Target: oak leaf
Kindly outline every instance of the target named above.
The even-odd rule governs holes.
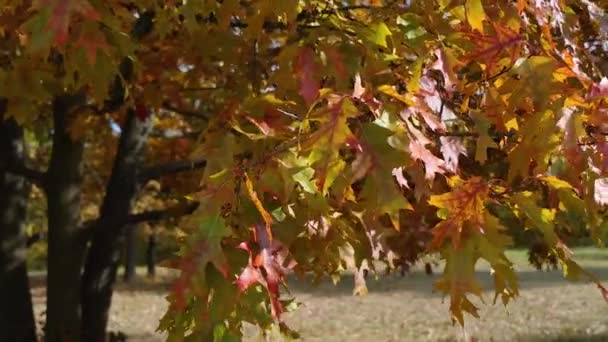
[[[432,195],[428,203],[440,209],[438,213],[442,219],[433,229],[433,240],[431,243],[431,248],[437,248],[441,247],[446,239],[450,239],[455,249],[459,248],[464,235],[470,231],[483,233],[485,228],[485,203],[488,199],[490,189],[487,183],[482,179],[477,176],[465,181],[455,176],[450,179],[453,184],[452,191],[439,195]]]

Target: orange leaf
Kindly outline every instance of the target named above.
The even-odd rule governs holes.
[[[482,233],[484,232],[485,220],[484,214],[485,210],[484,204],[488,198],[489,191],[489,187],[480,177],[474,177],[466,181],[462,181],[457,177],[453,177],[451,181],[456,183],[453,190],[444,194],[431,196],[428,203],[445,211],[443,220],[436,225],[433,229],[434,240],[431,243],[431,248],[439,248],[447,238],[450,238],[455,249],[459,248],[462,237],[466,230],[476,230]]]
[[[272,217],[264,207],[259,198],[253,187],[253,185],[250,179],[246,173],[244,174],[246,186],[250,198],[254,204],[261,215],[265,223],[266,232],[270,241],[272,241],[272,235],[271,226],[273,223]]]

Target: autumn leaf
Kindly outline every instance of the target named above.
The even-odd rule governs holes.
[[[320,191],[325,194],[338,175],[344,170],[345,164],[343,160],[339,157],[340,150],[345,147],[347,142],[355,139],[347,123],[348,118],[356,117],[359,113],[352,101],[347,98],[336,98],[329,108],[310,115],[310,120],[320,124],[317,130],[313,132],[302,143],[302,149],[310,152],[308,156],[308,162],[315,170],[315,177],[317,181],[317,186]]]
[[[50,12],[48,27],[54,34],[56,44],[61,47],[68,41],[68,30],[73,14],[79,14],[84,18],[89,20],[96,21],[100,20],[100,13],[86,0],[40,0],[36,6],[40,8],[46,7]]]
[[[454,137],[440,137],[441,148],[440,149],[443,155],[445,161],[446,169],[455,174],[458,170],[459,161],[459,157],[461,154],[466,156],[467,152],[465,147],[462,142],[460,138]]]
[[[253,187],[253,184],[250,179],[246,172],[244,175],[246,187],[248,193],[251,200],[264,220],[266,232],[268,239],[272,240],[272,232],[271,228],[273,223],[272,217],[264,207],[257,194]]]
[[[475,122],[478,135],[476,144],[475,149],[475,160],[483,164],[488,160],[487,153],[488,148],[493,148],[497,147],[497,145],[489,134],[489,130],[491,125],[490,121],[480,113],[474,111],[471,116]]]
[[[538,206],[538,195],[528,191],[515,194],[512,198],[513,202],[521,211],[520,216],[522,216],[530,223],[532,227],[540,231],[543,235],[545,241],[549,246],[553,246],[557,245],[560,239],[556,233],[554,225],[555,213],[555,209],[545,208]]]
[[[299,92],[307,105],[310,106],[315,101],[319,94],[320,85],[316,75],[317,71],[317,67],[315,61],[316,55],[314,51],[311,47],[302,47],[299,51],[294,67],[295,72],[299,82],[300,88]]]
[[[535,113],[519,131],[525,137],[510,152],[508,157],[510,164],[509,175],[509,179],[513,179],[517,176],[526,177],[529,175],[530,162],[534,161],[536,166],[533,170],[534,174],[538,174],[546,170],[548,161],[547,156],[556,149],[559,143],[559,137],[555,134],[557,129],[556,123],[553,112],[546,110],[547,111]]]
[[[172,289],[174,297],[173,305],[180,310],[184,310],[186,304],[190,297],[198,295],[195,293],[191,293],[192,287],[192,281],[196,274],[198,269],[204,269],[209,263],[213,264],[220,273],[227,279],[229,272],[228,262],[223,252],[221,245],[222,239],[232,234],[220,216],[209,216],[196,212],[189,219],[189,224],[198,227],[194,235],[191,239],[192,249],[187,252],[176,261],[179,268],[182,272],[179,277],[174,283]]]
[[[485,203],[488,199],[489,191],[489,187],[481,178],[477,177],[464,181],[455,176],[451,180],[453,184],[453,191],[438,195],[433,195],[429,200],[429,204],[439,208],[438,214],[442,220],[433,229],[433,240],[431,243],[431,248],[440,248],[446,239],[450,239],[454,248],[458,249],[463,238],[467,233],[474,232],[478,232],[483,233],[485,226]]]
[[[258,283],[264,286],[267,290],[271,303],[273,318],[280,321],[284,308],[280,300],[280,284],[284,282],[286,274],[295,267],[296,262],[288,258],[288,251],[276,240],[271,240],[267,233],[263,225],[258,224],[254,226],[255,239],[260,251],[257,255],[254,255],[252,250],[247,243],[241,243],[238,248],[242,249],[248,252],[249,256],[248,264],[238,277],[235,282],[242,293],[250,287]]]
[[[486,18],[483,6],[482,0],[465,0],[465,10],[467,15],[467,19],[471,27],[483,33],[483,22]]]
[[[74,195],[81,196],[83,221],[106,215],[99,204],[113,182],[106,182],[118,160],[129,153],[131,144],[116,144],[128,138],[146,146],[128,171],[143,177],[161,169],[171,173],[142,184],[142,194],[110,205],[136,217],[166,213],[172,218],[154,223],[158,238],[175,237],[177,257],[173,266],[181,270],[171,290],[167,313],[159,325],[171,341],[196,340],[222,341],[243,339],[244,321],[269,332],[276,324],[283,335],[294,336],[282,319],[289,306],[280,288],[291,271],[317,281],[328,277],[337,282],[343,272],[354,272],[354,294],[366,293],[365,275],[381,262],[391,270],[410,266],[437,252],[445,261],[445,271],[435,288],[449,297],[452,320],[463,325],[465,313],[479,315],[475,298],[482,290],[474,274],[478,260],[489,263],[496,301],[506,304],[518,296],[518,279],[506,252],[527,229],[542,237],[542,253],[559,263],[567,280],[590,280],[608,297],[607,289],[578,263],[565,242],[580,235],[605,244],[608,223],[604,221],[608,197],[608,82],[601,53],[608,29],[602,1],[512,1],[464,0],[415,1],[188,1],[6,0],[0,8],[1,57],[0,62],[0,116],[13,118],[24,132],[29,167],[19,175],[36,182],[40,176],[29,169],[61,168],[57,175],[86,174]],[[67,114],[66,128],[76,146],[87,140],[80,163],[61,163],[61,153],[50,153],[50,143],[59,138],[62,114]],[[120,118],[133,109],[152,129],[131,134]],[[38,187],[29,200],[33,209],[44,203],[44,189]],[[186,163],[197,159],[204,169],[179,168],[165,163]],[[173,208],[184,202],[198,205],[193,212]],[[37,214],[27,224],[43,229]]]
[[[387,38],[391,36],[392,34],[390,30],[385,23],[381,22],[377,22],[369,26],[366,36],[370,43],[372,43],[382,47],[387,48],[388,46],[387,42]]]
[[[100,52],[107,52],[111,46],[107,42],[105,36],[98,30],[85,26],[86,29],[82,30],[82,31],[78,39],[75,43],[76,46],[83,48],[86,52],[87,59],[90,65],[94,66],[96,65],[97,55]]]
[[[446,170],[444,161],[437,157],[430,151],[421,143],[413,139],[409,144],[409,151],[413,159],[422,161],[425,167],[425,175],[426,179],[430,180],[434,179],[436,173],[443,174]]]
[[[606,178],[599,178],[595,180],[594,185],[594,201],[600,205],[607,205],[608,203],[608,179]]]
[[[470,32],[465,34],[469,41],[475,45],[475,49],[461,58],[461,62],[464,64],[471,62],[480,62],[484,64],[485,68],[485,76],[489,77],[494,74],[497,70],[500,70],[498,63],[503,56],[508,56],[506,67],[511,66],[517,59],[521,52],[521,45],[523,38],[520,34],[508,27],[503,26],[498,23],[492,22],[492,33],[483,34],[477,31]]]
[[[478,259],[474,250],[475,246],[472,240],[466,240],[458,251],[452,247],[448,247],[442,250],[441,257],[446,260],[443,277],[435,282],[435,288],[444,293],[450,295],[450,309],[452,316],[452,321],[464,325],[463,311],[467,312],[475,317],[479,317],[478,308],[466,297],[467,293],[471,293],[481,298],[482,289],[479,283],[475,278],[475,265]]]
[[[399,150],[398,140],[390,130],[374,123],[363,125],[361,142],[362,150],[353,163],[353,172],[356,176],[355,181],[365,177],[365,182],[360,194],[359,202],[365,205],[367,214],[378,217],[384,214],[388,215],[395,229],[400,230],[399,217],[400,210],[412,209],[411,205],[403,195],[392,176],[394,170],[406,165],[410,161],[405,150]]]
[[[586,97],[590,100],[594,100],[595,99],[608,97],[608,77],[603,77],[598,83],[594,83],[589,90],[589,91]]]

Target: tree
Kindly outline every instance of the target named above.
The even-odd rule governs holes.
[[[36,329],[25,260],[26,238],[24,225],[28,191],[23,178],[7,172],[0,172],[0,179],[0,235],[0,283],[0,297],[5,306],[10,307],[12,310],[0,310],[0,339],[5,340],[28,341],[34,340],[36,336]],[[25,157],[22,129],[12,120],[5,120],[0,125],[0,153],[3,165],[23,165]],[[5,108],[0,108],[0,112],[4,112]]]
[[[470,296],[482,294],[473,272],[479,258],[488,261],[494,270],[496,297],[506,304],[518,294],[517,276],[504,252],[518,230],[531,229],[541,238],[543,248],[535,248],[537,260],[558,260],[567,278],[594,281],[605,298],[608,292],[597,279],[577,265],[567,245],[570,236],[586,234],[602,244],[606,228],[602,209],[606,202],[606,102],[608,79],[606,58],[607,20],[603,1],[577,0],[546,3],[542,0],[368,1],[132,1],[42,0],[10,2],[0,15],[2,47],[7,59],[0,72],[0,93],[7,98],[7,115],[26,128],[41,118],[52,117],[52,154],[45,174],[24,167],[6,166],[1,170],[39,182],[46,189],[49,211],[49,256],[47,340],[78,339],[103,341],[124,228],[140,221],[189,214],[178,228],[185,236],[174,264],[182,271],[170,294],[170,306],[160,326],[173,340],[239,338],[244,320],[266,329],[276,322],[285,333],[292,333],[280,320],[288,302],[279,291],[288,273],[336,276],[346,269],[355,271],[355,293],[366,293],[364,272],[376,271],[373,260],[385,262],[388,270],[415,263],[422,255],[435,253],[445,260],[444,274],[435,287],[449,297],[452,320],[464,324],[463,312],[478,315]],[[107,174],[99,217],[82,225],[80,218],[83,153],[90,144],[104,144],[98,129],[87,132],[88,140],[79,138],[90,118],[100,118],[105,128],[116,121],[122,125],[119,141]],[[149,166],[142,161],[153,120],[167,114],[189,122],[200,134],[188,161]],[[176,178],[190,185],[172,195],[188,197],[177,210],[131,213],[141,185],[164,174],[205,168]]]

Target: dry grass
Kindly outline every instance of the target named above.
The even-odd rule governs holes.
[[[397,276],[381,277],[380,281],[368,280],[369,295],[362,297],[352,297],[352,279],[346,278],[336,286],[328,282],[315,287],[299,282],[290,282],[293,293],[303,305],[295,312],[287,315],[287,323],[301,333],[303,341],[455,341],[608,341],[608,305],[594,286],[582,283],[570,283],[564,280],[559,271],[537,272],[526,265],[524,253],[516,251],[509,253],[515,262],[521,279],[521,296],[507,307],[508,313],[501,304],[491,305],[493,294],[489,291],[483,295],[488,305],[480,305],[481,320],[468,317],[465,330],[452,326],[448,313],[448,302],[432,292],[432,282],[440,275],[428,276],[417,270],[403,277]],[[158,319],[165,311],[164,290],[166,286],[165,282],[150,283],[141,279],[133,285],[120,285],[113,304],[110,326],[113,331],[121,331],[130,336],[129,341],[163,341],[162,335],[153,333]],[[608,282],[608,252],[591,249],[577,249],[576,254],[583,265],[604,280]],[[484,285],[490,290],[492,282],[486,267],[481,265],[478,275]],[[37,313],[41,311],[44,298],[41,288],[34,289],[37,305]],[[246,329],[247,341],[261,340],[255,329],[250,327]],[[270,341],[280,341],[277,335],[269,336]]]

